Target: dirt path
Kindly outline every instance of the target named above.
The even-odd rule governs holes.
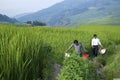
[[[53,70],[52,76],[50,80],[58,80],[56,79],[58,75],[58,73],[59,73],[61,68],[59,64],[58,63],[54,63],[53,66],[54,72]]]

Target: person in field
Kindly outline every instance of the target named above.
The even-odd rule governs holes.
[[[67,53],[73,46],[75,49],[76,53],[78,53],[82,58],[82,54],[81,49],[83,49],[86,53],[87,51],[84,47],[81,42],[78,42],[78,40],[74,40],[73,42],[66,51]]]
[[[98,40],[96,33],[95,35],[94,33],[93,38],[91,42],[91,44],[93,52],[94,57],[97,57],[98,55],[98,50],[100,45],[102,48],[102,45],[99,39]]]

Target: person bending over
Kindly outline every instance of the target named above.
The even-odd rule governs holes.
[[[76,52],[82,57],[82,54],[81,49],[83,49],[86,53],[87,51],[84,47],[81,42],[78,42],[78,40],[74,40],[74,41],[69,47],[66,51],[67,52],[73,47],[74,47]]]

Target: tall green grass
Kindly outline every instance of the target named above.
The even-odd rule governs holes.
[[[51,47],[47,44],[42,41],[43,40],[36,36],[35,35],[35,34],[28,30],[23,28],[17,28],[9,26],[10,27],[0,27],[0,80],[40,80],[42,79],[47,80],[49,76],[49,74],[48,76],[50,68],[49,59],[49,55],[51,52]]]

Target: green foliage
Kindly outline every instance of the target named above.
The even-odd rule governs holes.
[[[26,23],[31,25],[34,26],[46,26],[46,24],[42,22],[36,21],[31,22],[33,21],[27,21]]]
[[[32,34],[28,31],[17,30],[16,28],[11,28],[3,27],[5,28],[0,28],[1,32],[0,30],[0,80],[40,80],[40,79],[44,80],[48,80],[50,68],[50,56],[49,58],[51,51],[51,47],[43,42],[33,34]]]
[[[119,56],[120,52],[120,48],[119,50],[120,46],[120,45],[115,45],[113,49],[114,49],[114,53],[112,50],[111,52],[113,53],[110,53],[111,55],[112,56],[108,55],[110,56],[106,55],[107,59],[106,57],[107,61],[107,64],[104,69],[104,71],[106,74],[106,79],[109,80],[113,80],[113,76],[115,78],[120,78],[120,74],[119,76],[120,72],[120,63],[119,65],[120,59],[120,54]],[[107,56],[108,56],[108,57],[107,58]]]
[[[46,24],[41,22],[35,21],[33,21],[32,25],[35,26],[46,26]]]
[[[96,58],[95,59],[96,63],[99,63],[103,65],[104,67],[106,65],[106,61],[105,61],[104,57],[100,56]]]
[[[92,62],[90,62],[87,60],[86,60],[75,54],[70,57],[65,59],[63,65],[61,72],[58,77],[58,80],[97,80],[95,66]]]
[[[96,33],[100,39],[103,45],[107,50],[106,54],[102,56],[105,60],[106,62],[106,66],[104,67],[104,71],[107,76],[106,80],[112,80],[114,76],[112,75],[119,73],[120,66],[119,63],[120,58],[119,53],[119,46],[116,46],[120,44],[120,39],[119,35],[120,35],[119,29],[120,31],[120,26],[92,25],[82,25],[74,28],[50,27],[39,27],[41,26],[32,27],[28,25],[22,25],[16,24],[18,25],[8,24],[0,24],[0,74],[0,79],[3,80],[34,80],[32,79],[38,80],[42,79],[43,80],[48,80],[50,72],[50,65],[52,64],[51,60],[62,64],[62,63],[64,59],[64,51],[70,46],[73,41],[73,40],[77,39],[78,41],[82,42],[85,47],[89,52],[88,52],[92,57],[92,52],[90,43],[92,38],[93,34]],[[77,63],[75,59],[74,61],[75,56],[74,54],[74,56],[69,59],[71,60],[65,59],[64,63],[68,64],[67,66],[72,67],[73,69],[74,74],[80,78],[79,74],[76,73],[76,70],[81,71],[80,75],[86,74],[93,71],[94,73],[94,68],[86,69],[90,71],[85,70],[85,68],[92,67],[95,65],[91,65],[90,66],[89,61],[85,61],[80,58],[76,57],[78,62]],[[73,48],[70,52],[70,53],[74,52]],[[65,71],[60,73],[65,73],[70,74]],[[88,78],[90,79],[94,78],[94,74],[93,73],[93,77]],[[84,68],[78,68],[80,65],[80,67],[84,66]],[[90,76],[86,75],[88,77],[81,77],[83,78],[87,78]],[[81,62],[80,64],[78,60],[82,61]],[[71,61],[71,63],[69,64],[67,63]],[[63,64],[63,68],[62,71],[64,69],[64,65]],[[85,73],[81,73],[85,71],[87,71]],[[119,77],[119,75],[118,75],[114,77]],[[72,60],[74,64],[76,65],[72,64]],[[75,70],[73,67],[76,67]],[[71,73],[70,76],[73,72],[69,72]],[[113,73],[113,74],[110,73],[114,72]]]
[[[26,23],[28,24],[32,24],[32,21],[27,21]]]

